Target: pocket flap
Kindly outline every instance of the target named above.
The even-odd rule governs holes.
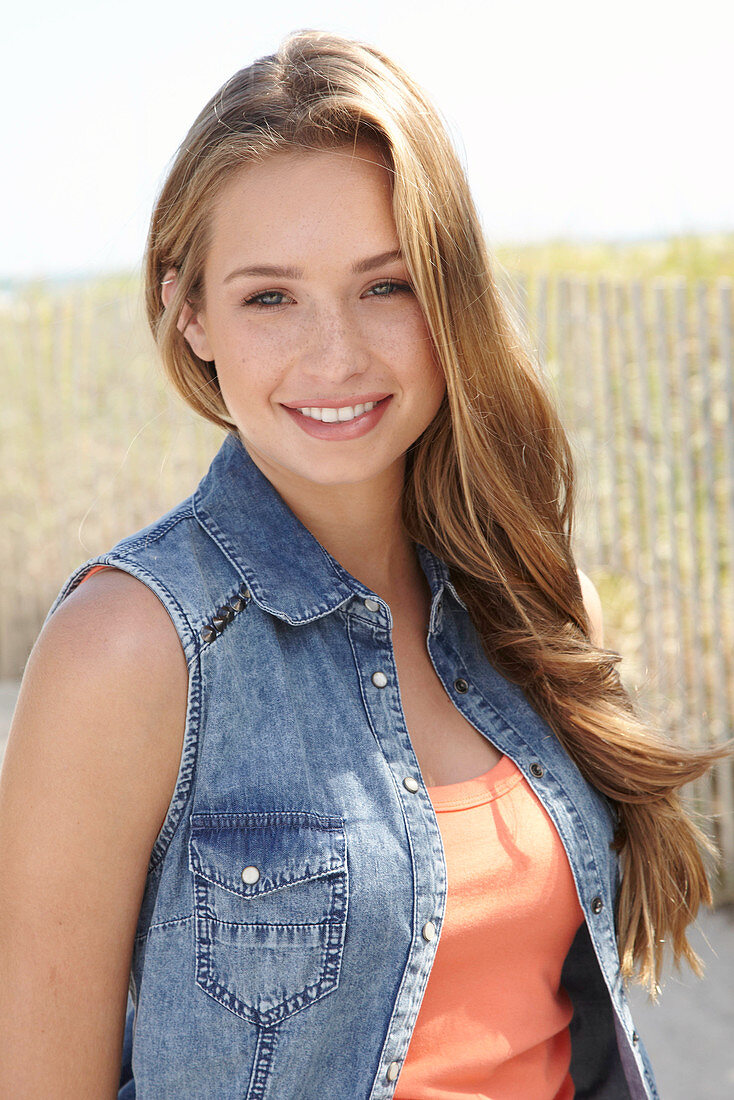
[[[191,871],[211,882],[243,897],[256,897],[275,890],[346,869],[346,838],[343,819],[302,811],[263,812],[213,814],[197,813],[191,814],[191,832],[189,844],[189,866]],[[247,867],[249,879],[254,877],[256,867],[258,876],[255,882],[243,881],[242,872]]]

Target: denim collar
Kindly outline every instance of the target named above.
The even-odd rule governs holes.
[[[355,597],[376,596],[373,592],[351,575],[330,555],[292,511],[271,483],[255,464],[237,435],[229,432],[193,496],[194,512],[199,522],[246,582],[256,603],[264,610],[294,625],[307,622],[331,612]],[[433,606],[446,587],[461,606],[465,607],[450,580],[448,566],[423,545],[416,543],[418,557],[430,586]]]

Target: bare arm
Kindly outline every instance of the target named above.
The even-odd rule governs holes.
[[[39,635],[25,671],[0,778],[0,1096],[21,1100],[100,1100],[117,1097],[129,972],[134,938],[151,849],[167,812],[179,767],[185,721],[188,678],[184,656],[174,626],[159,599],[139,581],[119,571],[105,571],[93,576],[62,603]]]

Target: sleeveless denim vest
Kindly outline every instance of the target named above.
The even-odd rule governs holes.
[[[447,896],[446,866],[437,820],[406,728],[393,655],[390,606],[339,566],[294,515],[233,433],[228,435],[194,494],[163,517],[82,565],[66,580],[48,616],[96,564],[114,565],[148,585],[164,604],[178,632],[189,670],[186,728],[176,785],[163,826],[153,846],[134,944],[119,1098],[149,1100],[380,1100],[393,1096],[440,938]],[[615,820],[611,804],[586,782],[520,688],[497,673],[484,656],[476,631],[443,562],[419,544],[415,547],[433,596],[426,644],[435,670],[456,707],[477,730],[516,763],[554,821],[567,853],[585,918],[565,961],[562,980],[573,1004],[571,1070],[578,1100],[654,1100],[658,1097],[648,1057],[633,1025],[619,972],[613,915],[620,868],[610,845]]]

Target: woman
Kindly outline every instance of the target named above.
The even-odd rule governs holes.
[[[600,601],[571,554],[573,474],[569,444],[530,357],[521,350],[498,292],[464,174],[435,111],[412,81],[376,49],[331,35],[302,31],[228,81],[198,116],[179,151],[154,210],[145,258],[147,312],[169,377],[191,406],[228,434],[197,490],[167,515],[76,570],[59,593],[28,663],[7,752],[0,809],[3,897],[3,1095],[254,1098],[656,1097],[652,1070],[631,1019],[622,981],[636,975],[654,989],[664,941],[696,967],[684,930],[711,896],[700,853],[710,846],[679,804],[677,789],[709,768],[717,753],[682,749],[641,725],[617,676],[618,655],[602,649]]]

